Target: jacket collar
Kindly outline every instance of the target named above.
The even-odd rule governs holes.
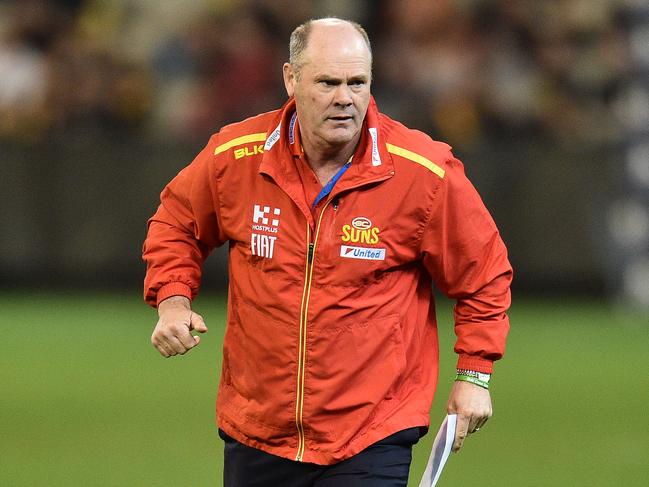
[[[268,130],[259,172],[272,177],[294,200],[303,194],[299,177],[294,167],[292,158],[301,152],[295,102],[291,97],[274,118]],[[366,116],[363,124],[361,137],[354,153],[352,165],[337,184],[331,196],[344,190],[387,179],[394,174],[394,167],[391,155],[387,152],[384,130],[380,122],[380,115],[375,100],[371,97]]]

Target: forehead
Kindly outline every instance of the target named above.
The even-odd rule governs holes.
[[[303,57],[304,68],[308,66],[310,71],[325,72],[332,70],[337,71],[353,71],[357,74],[369,74],[371,67],[371,56],[368,48],[362,36],[355,28],[348,24],[335,23],[321,25],[316,23],[312,28]]]

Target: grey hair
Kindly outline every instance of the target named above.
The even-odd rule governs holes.
[[[303,58],[303,54],[307,46],[309,36],[314,22],[321,20],[339,20],[349,24],[361,35],[367,47],[370,54],[370,66],[372,61],[372,51],[370,41],[367,32],[359,23],[344,19],[339,19],[335,17],[327,17],[325,18],[311,19],[296,27],[291,34],[289,44],[289,62],[293,67],[298,78],[304,63]]]

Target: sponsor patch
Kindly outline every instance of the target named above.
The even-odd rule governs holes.
[[[273,131],[268,137],[264,145],[264,150],[266,151],[271,149],[279,139],[280,138],[281,128],[281,121],[280,123]]]
[[[374,248],[356,247],[352,246],[342,245],[340,251],[340,256],[346,258],[358,259],[365,260],[374,260],[381,261],[385,260],[386,248]]]
[[[255,204],[253,207],[253,220],[251,228],[255,233],[251,233],[251,241],[250,243],[252,255],[267,258],[273,258],[274,252],[280,221],[281,209]]]
[[[289,140],[289,144],[292,144],[291,145],[295,143],[295,123],[297,119],[297,112],[294,112],[292,116],[290,121],[288,130]]]
[[[371,136],[372,142],[372,166],[381,166],[381,160],[378,148],[378,137],[376,128],[373,127],[368,129]]]
[[[275,242],[278,238],[275,236],[268,236],[270,235],[251,233],[251,251],[252,255],[267,258],[273,258],[274,252]]]

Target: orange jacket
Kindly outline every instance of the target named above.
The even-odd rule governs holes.
[[[325,199],[312,212],[295,165],[302,158],[293,100],[280,109],[226,127],[212,137],[205,149],[162,192],[161,205],[150,221],[143,254],[148,266],[144,297],[151,306],[172,295],[196,296],[199,288],[202,262],[212,248],[229,242],[229,297],[222,370],[217,402],[217,422],[223,430],[240,442],[283,457],[326,465],[341,461],[394,432],[413,426],[427,426],[437,379],[438,361],[437,329],[431,283],[457,302],[455,309],[457,367],[491,373],[493,361],[502,357],[509,326],[505,312],[509,305],[512,272],[503,243],[491,217],[448,147],[379,113],[372,99],[352,164]]]

